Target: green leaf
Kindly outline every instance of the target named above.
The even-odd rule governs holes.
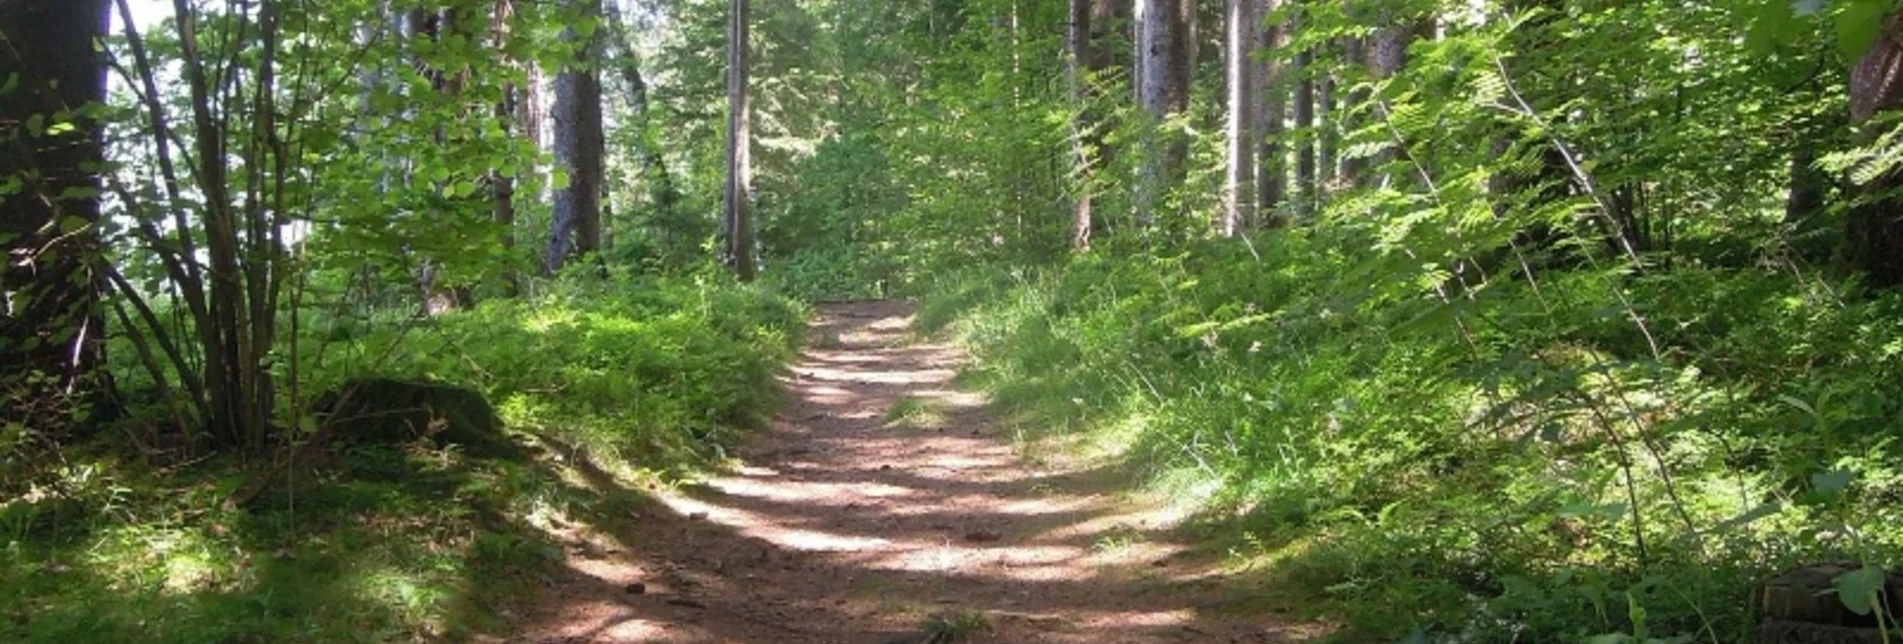
[[[1847,59],[1853,62],[1861,58],[1868,49],[1873,46],[1890,9],[1891,0],[1852,0],[1846,3],[1836,20],[1838,46]]]
[[[429,177],[432,182],[439,183],[447,181],[450,177],[450,171],[447,166],[438,165],[430,168],[429,173]]]
[[[1753,16],[1746,34],[1745,45],[1751,51],[1759,55],[1769,55],[1781,47],[1791,43],[1797,36],[1795,17],[1792,8],[1786,3],[1779,0],[1764,0],[1751,9]]]
[[[565,170],[557,168],[552,172],[552,186],[554,190],[564,190],[568,188],[570,184],[570,179],[569,174]]]
[[[86,200],[95,198],[100,194],[100,190],[92,186],[69,186],[64,188],[58,198],[60,200]]]
[[[17,72],[11,72],[7,74],[4,82],[0,82],[0,96],[8,95],[17,89],[20,81],[20,74]]]
[[[42,114],[35,114],[28,117],[26,121],[26,127],[30,135],[34,137],[38,137],[44,132],[45,126],[45,116]]]
[[[1845,608],[1859,615],[1869,615],[1879,604],[1878,600],[1886,580],[1886,573],[1878,567],[1867,565],[1864,568],[1838,576],[1833,581],[1837,589],[1839,598]]]
[[[60,219],[59,224],[59,228],[63,234],[70,234],[83,229],[92,224],[91,221],[83,217],[75,216],[65,216]]]

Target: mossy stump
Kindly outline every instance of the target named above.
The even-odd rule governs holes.
[[[352,380],[319,396],[312,404],[312,411],[319,427],[337,442],[361,444],[404,444],[424,439],[438,446],[454,444],[481,451],[506,444],[497,412],[480,392],[436,382],[410,381],[388,378],[362,378]]]
[[[1799,567],[1777,576],[1760,586],[1758,594],[1759,607],[1765,617],[1758,634],[1758,644],[1885,644],[1875,614],[1860,615],[1848,609],[1839,598],[1835,581],[1839,576],[1858,570],[1862,566],[1850,564],[1819,564]],[[1883,601],[1891,616],[1903,614],[1899,609],[1899,591],[1903,591],[1903,579],[1891,573],[1886,579]]]

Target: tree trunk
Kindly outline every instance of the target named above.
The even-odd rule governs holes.
[[[748,75],[749,33],[749,0],[731,0],[729,43],[729,116],[727,150],[727,179],[724,192],[724,217],[728,258],[738,279],[744,282],[753,280],[755,273],[751,216],[750,153]]]
[[[1313,50],[1304,50],[1296,54],[1293,72],[1298,79],[1295,91],[1293,111],[1294,127],[1303,134],[1295,149],[1296,165],[1297,215],[1305,221],[1315,213],[1319,197],[1317,178],[1315,115],[1315,81],[1312,74]],[[1296,29],[1305,28],[1305,19],[1296,23]]]
[[[102,259],[97,226],[100,216],[96,167],[103,157],[100,124],[83,116],[62,132],[54,114],[105,100],[105,60],[94,52],[93,41],[105,34],[106,0],[62,0],[58,2],[0,2],[0,70],[0,82],[17,73],[15,89],[0,94],[0,186],[12,179],[25,180],[16,192],[0,197],[0,247],[6,263],[0,267],[0,401],[0,420],[39,421],[66,421],[61,408],[46,408],[52,402],[90,389],[104,350],[98,266]],[[52,378],[36,383],[35,372]]]
[[[1259,77],[1253,94],[1259,102],[1255,109],[1258,124],[1256,128],[1257,160],[1255,186],[1257,215],[1262,226],[1275,225],[1275,211],[1286,198],[1286,150],[1282,144],[1283,124],[1286,109],[1281,65],[1278,58],[1285,41],[1285,29],[1278,24],[1258,27],[1255,32],[1257,50],[1263,59],[1251,65]],[[1262,4],[1260,18],[1265,18],[1279,9],[1280,0],[1260,0]]]
[[[1903,197],[1896,194],[1903,185],[1903,172],[1891,170],[1859,187],[1864,196],[1848,212],[1845,229],[1846,259],[1866,274],[1869,283],[1883,288],[1903,284]],[[1875,42],[1859,61],[1850,78],[1851,123],[1862,130],[1859,134],[1868,142],[1885,133],[1869,122],[1879,113],[1903,107],[1903,9],[1887,18]],[[1879,126],[1885,128],[1898,127],[1893,121]]]
[[[1187,105],[1187,80],[1182,74],[1183,61],[1189,48],[1182,4],[1194,0],[1148,0],[1142,20],[1138,67],[1141,73],[1140,106],[1147,116],[1144,139],[1145,148],[1136,196],[1136,208],[1139,224],[1148,225],[1155,220],[1155,211],[1161,200],[1176,183],[1187,144],[1181,137],[1165,133],[1165,123],[1183,112]]]
[[[1223,198],[1223,207],[1218,229],[1222,236],[1233,237],[1241,233],[1246,223],[1254,218],[1254,184],[1258,134],[1256,128],[1258,121],[1255,113],[1257,88],[1254,81],[1259,77],[1249,59],[1259,30],[1255,7],[1258,0],[1227,0],[1224,65],[1227,88],[1226,154],[1227,158]]]
[[[435,316],[474,306],[473,290],[467,285],[448,284],[444,282],[441,262],[435,258],[425,256],[420,259],[418,275],[419,290],[424,301],[423,310],[426,315]],[[418,22],[413,38],[440,44],[450,36],[469,38],[469,16],[454,7],[435,11],[413,10],[412,17]],[[471,73],[468,65],[444,68],[430,68],[421,59],[416,63],[432,81],[432,87],[439,96],[454,101],[463,94]],[[440,125],[434,134],[436,144],[446,149],[454,148],[462,143],[452,139]],[[439,192],[444,186],[440,184],[431,187]]]
[[[1383,26],[1375,33],[1365,52],[1371,73],[1376,80],[1386,80],[1400,73],[1407,65],[1407,49],[1415,40],[1431,36],[1434,24],[1428,20],[1390,18],[1383,19]],[[1378,169],[1394,160],[1398,152],[1393,143],[1382,148],[1372,159],[1373,166]],[[1383,118],[1383,112],[1376,110],[1368,113],[1374,118]],[[1372,96],[1366,100],[1377,100]]]
[[[571,27],[563,36],[578,47],[577,53],[560,72],[555,82],[554,153],[557,167],[569,177],[568,185],[555,191],[551,220],[551,233],[545,260],[545,271],[554,275],[570,258],[600,251],[601,229],[601,192],[605,182],[604,143],[598,36],[579,43],[580,36]],[[572,4],[588,17],[601,17],[601,0],[578,0]]]
[[[500,273],[500,289],[504,296],[513,297],[520,294],[520,276],[516,266],[516,207],[515,202],[516,176],[499,170],[492,170],[490,174],[493,219],[500,231],[499,243],[503,246],[506,259]],[[512,83],[502,87],[502,99],[496,106],[495,116],[500,128],[506,135],[515,133],[520,89]],[[499,52],[505,50],[512,35],[511,24],[514,19],[513,0],[496,0],[493,17],[494,49]]]
[[[1318,97],[1319,107],[1317,120],[1322,129],[1319,141],[1318,160],[1322,190],[1330,193],[1344,185],[1353,185],[1361,173],[1362,159],[1343,158],[1339,153],[1341,139],[1354,128],[1348,116],[1367,98],[1363,92],[1351,89],[1345,97],[1341,96],[1342,82],[1341,75],[1349,67],[1358,63],[1361,58],[1360,38],[1347,37],[1337,41],[1339,56],[1322,79]]]
[[[1098,171],[1108,163],[1111,153],[1106,144],[1106,130],[1109,126],[1102,109],[1095,105],[1100,98],[1093,85],[1098,74],[1110,67],[1109,52],[1103,41],[1107,38],[1115,16],[1115,0],[1069,0],[1069,13],[1067,73],[1071,100],[1077,123],[1073,144],[1077,163],[1077,194],[1073,209],[1070,246],[1076,251],[1088,250],[1095,225],[1093,210]]]

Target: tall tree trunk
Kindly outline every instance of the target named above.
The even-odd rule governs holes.
[[[599,73],[599,32],[585,40],[571,27],[563,36],[578,48],[577,54],[561,70],[555,83],[554,148],[557,167],[568,175],[568,185],[556,191],[553,202],[550,237],[544,267],[551,274],[558,272],[570,258],[600,251],[601,231],[601,195],[605,180],[602,91]],[[576,0],[570,4],[588,18],[600,19],[602,0]]]
[[[1227,158],[1223,197],[1223,209],[1218,228],[1221,235],[1231,237],[1240,234],[1247,222],[1254,218],[1254,184],[1258,134],[1255,108],[1257,103],[1255,81],[1259,77],[1250,61],[1260,22],[1255,12],[1257,0],[1227,0],[1225,23],[1225,73],[1227,88],[1226,154]]]
[[[750,111],[748,90],[749,18],[749,0],[731,0],[728,81],[729,116],[727,150],[727,180],[724,192],[725,227],[728,258],[738,279],[744,282],[753,280],[755,273],[751,216]]]
[[[467,285],[448,284],[444,282],[441,262],[436,257],[421,257],[418,275],[418,286],[424,302],[423,310],[426,315],[435,316],[474,305],[473,290]],[[459,8],[450,7],[435,11],[413,10],[412,18],[417,21],[413,38],[440,44],[452,37],[470,38],[470,17]],[[417,64],[432,81],[432,87],[439,97],[454,101],[460,98],[469,81],[470,69],[467,64],[451,67],[433,67],[419,59]],[[434,133],[435,143],[447,150],[461,144],[451,138],[444,127],[439,126]],[[440,184],[431,188],[439,192],[444,186]]]
[[[1345,134],[1354,130],[1349,116],[1365,99],[1365,95],[1355,90],[1349,91],[1346,97],[1342,97],[1343,74],[1360,61],[1360,38],[1346,37],[1335,42],[1335,49],[1339,55],[1322,78],[1319,93],[1318,124],[1322,127],[1318,148],[1318,159],[1320,178],[1324,191],[1332,191],[1343,185],[1352,185],[1361,172],[1362,159],[1346,159],[1339,154],[1340,143]]]
[[[1295,149],[1296,166],[1297,216],[1305,221],[1315,213],[1319,199],[1316,171],[1317,133],[1315,129],[1315,80],[1312,69],[1314,57],[1312,49],[1306,49],[1297,53],[1292,71],[1297,78],[1294,99],[1293,113],[1294,127],[1303,134]],[[1296,22],[1296,29],[1305,29],[1308,19],[1304,17]]]
[[[1903,188],[1903,172],[1891,170],[1861,186],[1863,197],[1848,213],[1845,230],[1846,257],[1867,275],[1869,283],[1883,288],[1903,284],[1903,196],[1896,193]],[[1851,122],[1863,131],[1859,133],[1867,142],[1883,134],[1870,120],[1879,113],[1903,107],[1903,9],[1887,18],[1875,42],[1859,61],[1852,74],[1850,82]],[[1893,121],[1879,127],[1898,128]]]
[[[1256,48],[1262,58],[1252,66],[1259,77],[1253,94],[1259,102],[1255,109],[1258,124],[1256,128],[1257,162],[1255,185],[1257,215],[1262,226],[1274,225],[1276,210],[1286,198],[1286,150],[1282,143],[1286,101],[1283,75],[1279,58],[1285,39],[1285,30],[1281,24],[1260,26],[1256,31]],[[1280,8],[1281,0],[1260,0],[1262,4],[1260,18],[1268,17]]]
[[[516,206],[515,202],[516,176],[500,170],[492,170],[490,174],[493,220],[501,231],[499,242],[505,251],[506,262],[501,269],[500,288],[504,296],[514,297],[520,294],[520,276],[516,266]],[[495,116],[501,130],[506,134],[513,134],[517,128],[516,118],[521,89],[511,82],[502,88],[503,98],[496,106]],[[494,47],[495,51],[504,51],[510,41],[514,16],[513,0],[496,0],[493,17]]]
[[[1142,20],[1140,56],[1137,66],[1141,71],[1140,106],[1148,118],[1144,134],[1145,149],[1135,200],[1139,223],[1147,225],[1155,220],[1155,209],[1177,180],[1187,144],[1181,137],[1166,133],[1165,122],[1182,113],[1187,106],[1187,80],[1183,75],[1183,62],[1189,48],[1182,4],[1194,0],[1148,0]]]
[[[1067,73],[1071,100],[1077,121],[1074,144],[1077,166],[1075,183],[1078,187],[1072,216],[1071,245],[1074,250],[1088,250],[1096,222],[1093,212],[1098,170],[1107,165],[1112,152],[1108,149],[1105,134],[1109,125],[1100,107],[1095,104],[1100,98],[1094,87],[1098,74],[1110,66],[1108,47],[1104,43],[1113,27],[1116,9],[1114,0],[1069,0],[1069,13]]]
[[[0,420],[65,421],[60,409],[34,408],[89,389],[104,355],[98,267],[102,260],[97,226],[100,216],[96,168],[103,156],[100,124],[82,116],[70,122],[72,129],[56,128],[55,113],[105,101],[104,59],[94,51],[93,42],[105,34],[106,0],[62,0],[58,2],[0,2],[0,68],[17,83],[12,91],[0,93],[0,180],[25,179],[19,191],[0,197],[0,296],[0,401]],[[52,377],[44,382],[28,376],[33,372]]]
[[[1427,20],[1387,16],[1367,46],[1365,53],[1370,71],[1376,80],[1390,79],[1405,68],[1408,60],[1407,49],[1415,40],[1431,36],[1433,32],[1432,20]],[[1392,144],[1382,148],[1372,159],[1372,164],[1377,168],[1384,166],[1396,158],[1398,151]],[[1385,118],[1379,109],[1367,112],[1371,118]],[[1377,100],[1374,96],[1364,100]]]

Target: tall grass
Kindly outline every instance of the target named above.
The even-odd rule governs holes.
[[[1349,638],[1389,639],[1411,633],[1453,641],[1572,641],[1598,635],[1694,634],[1698,641],[1740,641],[1754,624],[1746,594],[1764,573],[1800,559],[1850,559],[1883,564],[1903,553],[1897,511],[1899,411],[1893,392],[1903,385],[1903,303],[1893,295],[1863,296],[1850,284],[1799,280],[1775,269],[1684,266],[1643,276],[1563,266],[1543,271],[1537,283],[1505,276],[1456,297],[1351,234],[1293,229],[1242,244],[1197,244],[1172,257],[1102,251],[1049,269],[970,269],[935,284],[920,316],[972,348],[978,358],[972,375],[1027,427],[1082,434],[1118,457],[1136,460],[1158,482],[1201,492],[1206,525],[1264,568],[1264,605],[1294,604],[1347,623]]]

